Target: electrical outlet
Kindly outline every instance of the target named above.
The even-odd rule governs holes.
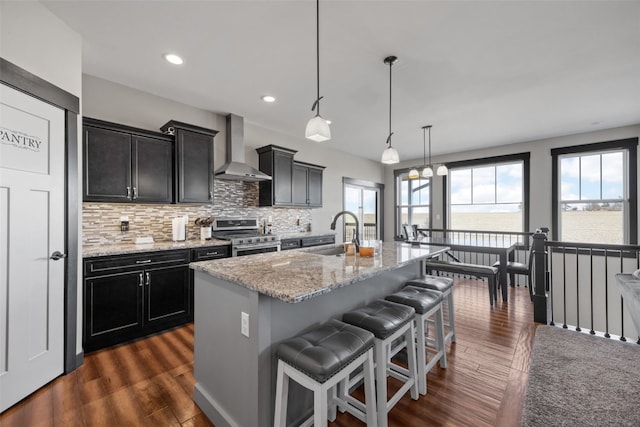
[[[248,338],[249,338],[249,314],[244,312],[241,312],[241,333]]]

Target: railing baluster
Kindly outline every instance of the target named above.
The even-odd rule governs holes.
[[[609,313],[608,300],[608,249],[605,248],[604,254],[605,268],[605,332],[604,336],[607,338],[610,338],[609,329],[609,316],[608,311]]]
[[[568,328],[566,320],[567,316],[566,293],[566,269],[567,271],[566,262],[566,246],[563,246],[562,256],[563,258],[563,328],[566,329]]]
[[[590,307],[591,325],[590,334],[594,335],[595,334],[594,327],[594,321],[593,288],[593,248],[589,248],[590,264]]]
[[[549,270],[548,277],[549,279],[547,283],[549,284],[549,297],[551,310],[550,323],[551,326],[555,326],[554,317],[555,311],[553,310],[554,304],[553,306],[554,300],[554,289],[552,281],[553,267],[553,248],[551,248],[546,255],[549,263]],[[533,256],[537,257],[537,253]]]
[[[577,247],[575,248],[576,256],[576,327],[576,331],[581,332],[580,323],[580,316],[579,299],[580,301],[579,294],[580,296],[579,287],[579,282],[580,284],[579,275],[579,248]]]
[[[620,312],[621,328],[621,332],[620,341],[626,342],[627,341],[624,333],[624,305],[622,295],[620,295]],[[624,271],[623,266],[623,250],[620,250],[620,272]]]

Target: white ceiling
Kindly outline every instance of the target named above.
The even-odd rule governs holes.
[[[332,141],[321,144],[378,161],[388,133],[389,67],[382,62],[387,55],[397,55],[400,61],[393,67],[393,143],[403,160],[422,158],[422,125],[431,124],[434,155],[640,123],[640,1],[373,1],[321,0],[320,5],[321,114],[332,121]],[[233,112],[260,126],[302,137],[315,99],[315,0],[280,1],[235,1],[43,1],[46,6],[83,37],[83,72],[221,114]],[[165,62],[161,54],[175,51],[186,60],[179,68]],[[275,94],[278,102],[267,105],[259,99],[263,94]]]

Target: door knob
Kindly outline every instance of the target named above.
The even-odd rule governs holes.
[[[56,251],[51,254],[50,259],[55,260],[59,260],[67,257],[67,255],[60,252],[60,251]]]

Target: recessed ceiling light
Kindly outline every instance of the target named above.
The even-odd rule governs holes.
[[[172,64],[176,65],[180,65],[184,62],[182,58],[175,54],[165,54],[164,56],[165,60]]]
[[[260,98],[265,102],[270,103],[272,103],[276,101],[276,98],[273,96],[269,95],[265,95]]]

